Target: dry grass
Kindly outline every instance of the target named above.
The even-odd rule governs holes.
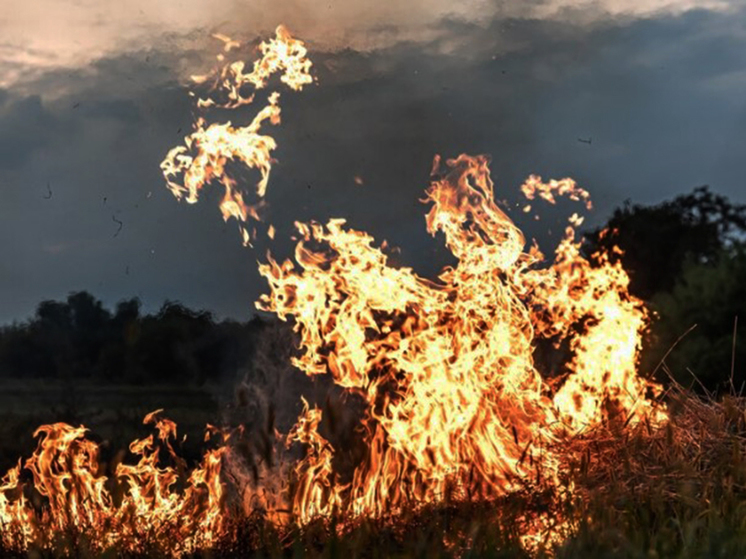
[[[550,554],[559,558],[593,557],[676,558],[746,557],[746,399],[730,395],[718,400],[701,398],[676,386],[666,396],[672,420],[658,431],[643,423],[632,428],[611,421],[601,429],[575,439],[568,444],[565,482],[575,488],[570,496],[535,491],[531,486],[498,502],[455,502],[422,508],[394,517],[360,521],[340,532],[334,519],[298,529],[280,530],[258,517],[248,519],[237,516],[231,527],[231,536],[198,556],[203,558],[264,557],[372,558],[387,557],[528,557],[521,544],[521,535],[532,518],[563,519],[573,528],[570,536],[556,546],[534,552],[539,556]],[[93,557],[83,536],[70,534],[63,537],[57,549],[19,554],[0,552],[1,557]],[[103,557],[131,557],[112,549]],[[159,557],[164,554],[155,547],[143,556]]]

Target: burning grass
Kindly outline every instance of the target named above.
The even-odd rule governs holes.
[[[511,557],[550,556],[563,558],[586,557],[734,557],[746,554],[746,399],[728,395],[720,400],[704,399],[675,385],[667,394],[671,420],[660,430],[641,422],[632,428],[612,419],[592,431],[563,442],[566,457],[564,487],[551,491],[530,484],[502,498],[490,501],[459,501],[427,506],[373,522],[365,521],[340,537],[327,529],[323,546],[304,548],[306,556],[421,557]],[[526,549],[526,526],[536,520],[562,518],[568,535],[532,549]]]
[[[301,526],[296,524],[278,525],[259,512],[247,515],[241,507],[227,507],[222,537],[184,556],[209,558],[257,556],[272,557],[579,557],[735,557],[746,552],[746,399],[730,395],[718,400],[701,398],[675,385],[666,395],[671,416],[665,427],[655,429],[643,422],[633,427],[613,420],[564,442],[563,486],[551,489],[527,480],[522,487],[498,499],[462,499],[444,494],[442,502],[404,507],[400,512],[351,520],[336,513]],[[6,545],[1,557],[170,557],[179,539],[184,537],[180,526],[166,522],[156,530],[132,533],[138,544],[136,552],[123,540],[104,550],[85,529],[48,533],[44,546],[32,545],[25,552]],[[547,542],[526,540],[527,527],[551,527],[551,521],[562,518],[563,537],[551,536]],[[224,479],[227,493],[237,490],[229,476]],[[38,496],[34,502],[39,514],[47,505]],[[42,532],[52,527],[40,525]]]

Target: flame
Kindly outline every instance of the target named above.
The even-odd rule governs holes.
[[[274,161],[271,154],[277,147],[276,140],[260,131],[267,120],[272,125],[280,124],[279,92],[272,92],[265,107],[260,110],[247,126],[235,126],[230,122],[208,124],[203,116],[194,122],[193,132],[184,138],[184,145],[172,148],[160,166],[170,191],[177,197],[191,204],[197,203],[201,189],[214,180],[223,185],[224,193],[220,206],[224,221],[233,218],[238,221],[244,244],[249,245],[252,235],[248,228],[248,220],[259,221],[271,169]],[[227,101],[222,102],[215,97],[197,99],[198,108],[215,108],[234,109],[254,102],[254,92],[246,98],[242,92],[246,85],[252,86],[255,91],[264,89],[273,74],[280,73],[280,80],[293,90],[300,91],[304,86],[314,81],[309,72],[313,63],[306,57],[307,51],[302,42],[293,38],[284,26],[278,26],[275,38],[258,46],[262,57],[255,62],[251,73],[244,73],[245,64],[242,60],[226,65],[215,74],[211,88],[212,93],[227,95]],[[256,186],[255,192],[260,201],[254,204],[247,203],[236,179],[230,176],[226,167],[231,162],[240,163],[249,168],[258,170],[261,177]],[[224,52],[228,53],[241,44],[220,34],[214,36],[224,43]],[[210,76],[192,76],[193,81],[199,84],[207,82]]]
[[[621,268],[606,261],[596,269],[582,257],[570,226],[552,265],[543,266],[543,255],[535,248],[524,252],[525,240],[519,229],[496,204],[486,156],[462,156],[448,162],[427,191],[427,230],[433,235],[443,233],[446,245],[459,263],[443,271],[436,282],[420,277],[408,268],[393,268],[368,234],[346,228],[344,219],[334,219],[325,224],[295,224],[302,238],[295,248],[295,261],[276,262],[272,258],[258,269],[271,286],[257,308],[294,320],[302,351],[293,364],[309,375],[330,373],[337,384],[361,396],[367,404],[365,439],[369,452],[348,486],[337,483],[328,467],[330,449],[315,429],[321,417],[319,409],[301,419],[303,439],[310,449],[305,463],[299,465],[306,490],[293,501],[297,518],[308,519],[334,506],[354,515],[376,515],[413,503],[435,503],[446,495],[496,497],[520,486],[539,471],[548,481],[556,478],[560,458],[553,443],[602,422],[610,405],[631,423],[647,417],[657,423],[666,414],[646,397],[659,389],[635,375],[641,332],[647,322],[643,303],[627,294],[628,277]],[[536,338],[568,340],[573,356],[563,383],[557,388],[536,369],[533,356]],[[530,177],[523,189],[531,199],[534,192],[554,203],[553,191],[590,204],[590,199],[568,179],[549,182],[546,189],[537,177]]]
[[[574,201],[583,201],[588,210],[592,209],[592,205],[589,192],[579,187],[574,180],[567,178],[559,180],[551,180],[547,183],[543,182],[540,176],[534,175],[530,175],[529,177],[521,187],[521,190],[528,200],[533,200],[538,196],[551,204],[555,204],[556,200],[555,195],[562,196],[567,196]]]
[[[176,438],[176,424],[158,416],[159,410],[147,415],[143,423],[153,424],[158,433],[157,440],[151,435],[130,445],[130,451],[141,458],[136,465],[118,464],[113,479],[99,474],[99,447],[86,437],[86,428],[59,423],[40,427],[34,435],[39,438],[37,449],[22,467],[32,474],[32,483],[27,486],[21,479],[21,464],[9,471],[0,485],[0,540],[7,549],[26,549],[33,544],[43,548],[51,546],[56,534],[77,534],[87,537],[94,550],[100,552],[114,545],[124,552],[146,552],[148,543],[160,546],[163,551],[178,556],[212,544],[225,534],[224,486],[221,480],[221,466],[226,447],[206,452],[201,463],[185,480],[178,470],[184,466],[174,450],[171,441]],[[36,509],[25,495],[26,491],[34,491],[44,499],[44,506]],[[162,465],[162,447],[176,465]],[[113,488],[124,492],[120,502],[116,505]],[[174,487],[177,483],[184,485],[180,491]]]

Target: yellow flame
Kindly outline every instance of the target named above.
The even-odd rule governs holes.
[[[0,540],[7,548],[22,550],[33,544],[42,548],[50,546],[55,539],[55,534],[77,533],[87,535],[94,550],[102,551],[115,544],[124,552],[137,553],[147,551],[143,546],[152,534],[171,534],[156,541],[164,552],[177,556],[212,544],[224,535],[225,509],[223,499],[224,486],[220,478],[224,447],[206,453],[201,466],[193,470],[180,491],[174,487],[181,478],[175,466],[161,465],[160,449],[165,448],[173,461],[180,462],[170,442],[176,437],[176,424],[153,413],[146,417],[144,423],[153,424],[158,433],[159,445],[152,435],[132,443],[129,450],[141,458],[136,465],[117,465],[114,480],[99,474],[98,445],[85,438],[86,429],[61,423],[40,427],[35,434],[39,439],[37,450],[23,465],[33,476],[33,489],[45,498],[46,507],[37,511],[24,496],[20,464],[5,475],[0,486]],[[124,493],[120,503],[115,505],[111,490],[113,481],[123,485]]]
[[[333,487],[329,450],[316,431],[320,410],[302,419],[304,440],[312,450],[301,467],[305,487],[334,489],[306,491],[294,500],[296,516],[306,520],[333,505],[354,514],[378,514],[396,509],[406,501],[435,502],[447,492],[495,498],[540,471],[549,481],[556,476],[559,457],[546,444],[602,422],[607,405],[634,421],[647,417],[657,422],[665,416],[645,395],[658,389],[635,375],[640,336],[647,315],[641,302],[627,293],[628,278],[621,268],[606,261],[596,269],[581,256],[570,227],[552,265],[542,266],[543,257],[535,247],[524,253],[525,240],[520,231],[496,204],[486,156],[451,159],[427,191],[427,231],[444,234],[446,245],[459,262],[441,273],[436,283],[421,277],[408,268],[393,268],[368,234],[346,228],[344,220],[334,219],[325,224],[295,224],[302,237],[295,248],[295,262],[278,263],[271,259],[259,269],[270,285],[270,293],[262,297],[257,307],[286,319],[293,316],[303,352],[292,362],[308,375],[330,373],[337,384],[362,396],[368,404],[365,421],[368,456],[349,485]],[[565,382],[555,389],[534,366],[533,354],[537,337],[568,339],[573,355]],[[590,199],[569,180],[545,184],[531,176],[524,191],[554,202],[553,192],[590,203]]]
[[[268,98],[268,104],[256,114],[251,123],[245,126],[235,126],[230,122],[208,124],[202,116],[196,120],[193,132],[184,138],[184,145],[172,148],[160,166],[170,190],[179,199],[184,199],[189,203],[197,202],[201,189],[215,180],[224,186],[224,194],[220,207],[224,220],[233,218],[238,221],[244,244],[250,244],[251,236],[248,227],[248,220],[261,221],[261,212],[271,169],[275,161],[270,155],[278,146],[272,137],[260,132],[266,121],[275,126],[280,122],[279,92],[272,92]],[[293,38],[284,26],[278,26],[275,39],[260,44],[261,58],[255,62],[252,72],[244,74],[244,62],[238,61],[227,65],[217,72],[210,91],[218,93],[227,93],[228,102],[221,102],[213,98],[196,100],[199,108],[236,108],[254,101],[254,94],[244,97],[242,91],[245,85],[253,86],[254,91],[264,88],[273,74],[280,73],[281,81],[295,91],[314,81],[309,72],[313,63],[306,58],[307,51],[303,43]],[[261,177],[256,186],[255,192],[260,202],[248,204],[237,180],[230,176],[227,167],[230,163],[241,163],[249,168],[258,170]],[[238,43],[222,35],[215,36],[225,43],[225,53],[236,47]],[[209,80],[209,76],[193,76],[194,82],[203,83]]]
[[[534,200],[537,195],[553,205],[556,200],[555,195],[566,196],[575,201],[584,201],[587,209],[592,209],[590,194],[585,190],[579,187],[572,179],[566,178],[559,180],[551,180],[545,184],[540,177],[532,174],[521,187],[521,190],[528,200]]]

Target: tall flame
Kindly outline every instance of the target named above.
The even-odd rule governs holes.
[[[496,204],[486,156],[462,156],[446,162],[446,171],[434,179],[427,193],[427,229],[433,236],[440,232],[459,264],[442,272],[435,283],[406,268],[393,268],[368,234],[345,228],[345,221],[337,218],[325,224],[296,224],[302,238],[295,248],[295,262],[270,260],[259,269],[270,285],[270,293],[262,297],[257,307],[295,321],[303,352],[293,363],[308,375],[330,373],[337,384],[362,396],[367,404],[366,425],[367,460],[359,466],[350,485],[336,485],[336,492],[308,490],[295,504],[300,519],[326,509],[333,500],[355,514],[379,514],[408,502],[435,502],[445,494],[499,496],[535,473],[537,465],[550,480],[557,472],[559,459],[550,443],[601,422],[609,405],[634,422],[646,417],[658,422],[665,415],[645,395],[658,389],[636,376],[637,351],[646,316],[642,303],[627,293],[628,278],[622,269],[606,261],[595,269],[581,256],[570,227],[552,265],[542,266],[543,256],[534,248],[524,253],[524,235]],[[564,383],[555,389],[534,366],[535,338],[568,339],[573,355]],[[301,442],[309,444],[316,458],[307,464],[305,487],[335,486],[332,471],[318,464],[331,460],[317,433],[308,433],[319,422],[319,410],[312,410],[314,416],[304,416]],[[563,179],[566,192],[580,192],[569,179]],[[532,176],[532,187],[544,183]]]

